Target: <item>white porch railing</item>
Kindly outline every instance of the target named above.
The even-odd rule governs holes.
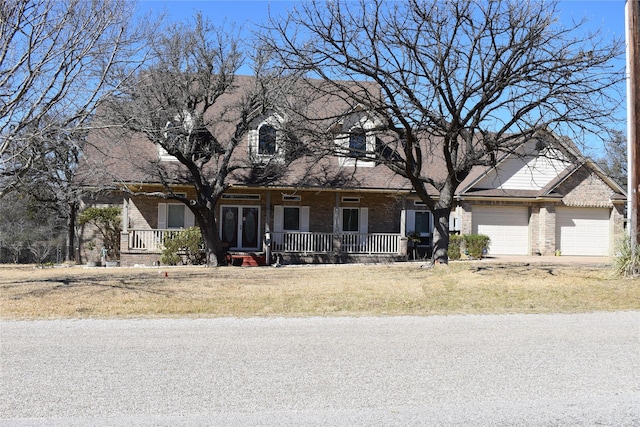
[[[168,235],[174,234],[179,231],[177,230],[143,229],[145,230],[137,229],[131,229],[127,230],[128,235],[128,249],[133,250],[145,250],[151,252],[157,252],[161,251],[163,247],[162,244]]]
[[[307,232],[272,232],[272,251],[277,252],[308,253],[325,253],[337,251],[348,253],[377,254],[397,254],[399,250],[399,246],[400,234],[392,233],[384,233],[354,234],[348,233],[342,234]]]
[[[271,250],[275,252],[308,253],[322,253],[333,252],[334,248],[334,237],[333,233],[303,232],[272,232],[272,241]]]
[[[336,251],[357,254],[399,254],[399,242],[401,235],[397,233],[373,233],[365,234],[349,233],[341,234],[310,232],[271,232],[272,241],[271,250],[275,252],[302,253],[328,253]],[[178,232],[178,230],[138,229],[128,229],[128,250],[158,252],[162,250],[162,243],[167,236]]]

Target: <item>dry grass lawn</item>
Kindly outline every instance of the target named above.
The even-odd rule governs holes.
[[[640,280],[613,278],[609,269],[583,266],[537,265],[460,262],[431,269],[420,269],[418,264],[304,266],[276,268],[252,268],[224,267],[209,269],[201,267],[179,268],[38,268],[31,266],[0,266],[0,319],[184,317],[315,316],[424,315],[444,314],[578,312],[640,309]]]

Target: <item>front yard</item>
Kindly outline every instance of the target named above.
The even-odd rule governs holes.
[[[494,313],[558,313],[625,310],[640,310],[640,279],[611,278],[611,269],[600,267],[511,263],[513,264],[476,262],[457,262],[431,269],[420,269],[418,264],[404,263],[381,265],[340,265],[254,268],[222,267],[211,269],[202,267],[166,268],[37,268],[33,266],[0,266],[0,319],[183,317],[326,316],[432,315]]]

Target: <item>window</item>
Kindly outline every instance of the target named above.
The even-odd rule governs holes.
[[[283,216],[283,231],[300,231],[300,207],[284,207]]]
[[[367,147],[366,140],[366,136],[363,130],[359,128],[352,130],[349,139],[349,156],[357,158],[366,156],[366,151]]]
[[[308,206],[274,206],[274,232],[292,231],[309,232],[309,214],[310,210]]]
[[[183,204],[167,204],[167,228],[185,228],[185,214],[186,206]]]
[[[222,199],[229,200],[260,200],[260,195],[256,194],[239,194],[227,193],[222,195]]]
[[[195,225],[195,219],[191,210],[183,203],[158,203],[158,222],[157,229],[173,229],[188,228]]]
[[[342,197],[341,200],[344,203],[359,203],[361,199],[359,196],[352,197],[346,196],[344,197]]]
[[[248,144],[249,154],[254,162],[260,163],[266,161],[278,160],[285,154],[284,145],[285,145],[283,127],[286,123],[286,119],[278,114],[274,113],[260,116],[252,121],[248,133]]]
[[[359,232],[359,208],[342,208],[342,231],[347,232]]]
[[[264,124],[259,128],[258,135],[258,154],[265,155],[272,155],[276,153],[276,129],[269,124]]]

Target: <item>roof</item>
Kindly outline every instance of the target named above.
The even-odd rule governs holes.
[[[336,156],[326,156],[322,158],[303,156],[287,164],[274,161],[262,166],[272,168],[278,172],[269,179],[258,176],[249,161],[249,138],[245,135],[234,151],[231,163],[234,169],[229,175],[227,181],[231,186],[289,188],[345,189],[373,191],[393,191],[410,192],[412,187],[410,182],[382,164],[358,161],[357,166],[345,165]],[[79,172],[85,182],[95,185],[107,183],[122,184],[160,184],[160,175],[175,184],[189,184],[192,180],[185,166],[176,161],[159,161],[158,147],[142,135],[127,134],[115,129],[91,132]],[[610,188],[610,200],[622,200],[626,198],[624,191],[593,162],[583,157],[572,142],[558,138],[551,138],[553,142],[565,155],[569,165],[541,188],[534,189],[498,187],[484,188],[478,183],[508,163],[514,154],[505,154],[490,167],[476,165],[458,188],[457,197],[534,199],[562,198],[571,186],[563,185],[579,168],[586,168]],[[299,91],[305,91],[311,101],[301,107],[300,116],[313,121],[314,112],[322,111],[322,117],[312,124],[333,133],[342,122],[341,117],[347,114],[362,111],[361,105],[351,105],[346,98],[328,95],[318,82],[318,87],[307,85],[300,87]],[[221,98],[215,107],[205,113],[210,131],[223,146],[234,132],[238,111],[232,107],[243,98],[243,88],[256,80],[246,76],[237,76],[235,89]],[[426,153],[422,170],[427,171],[431,177],[441,178],[447,175],[446,163],[437,154],[438,138],[428,137],[433,149]],[[205,167],[205,173],[216,174],[216,163],[214,159]],[[377,91],[374,83],[363,83],[355,89]],[[438,196],[437,190],[431,186],[427,188],[429,195]],[[531,145],[533,141],[523,141],[522,145]]]

